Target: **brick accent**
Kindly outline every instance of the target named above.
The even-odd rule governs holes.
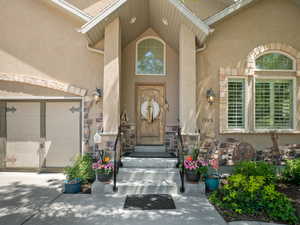
[[[249,54],[247,58],[247,62],[246,69],[254,71],[255,69],[255,59],[264,53],[270,51],[278,51],[283,52],[293,57],[296,61],[296,70],[297,76],[300,76],[300,51],[299,51],[291,46],[281,43],[269,43],[271,44],[267,44],[259,46],[252,50]]]
[[[219,115],[220,123],[219,127],[220,133],[233,133],[236,131],[227,129],[227,78],[236,76],[243,77],[247,77],[246,81],[248,81],[246,85],[246,91],[249,96],[246,100],[247,104],[251,97],[252,91],[250,94],[249,91],[251,88],[251,84],[253,80],[253,75],[255,74],[256,66],[255,62],[258,57],[266,52],[273,51],[277,51],[285,53],[289,55],[295,59],[295,64],[296,68],[295,75],[300,77],[300,51],[299,51],[291,46],[285,44],[279,43],[268,43],[270,44],[261,45],[253,49],[248,55],[246,59],[246,63],[241,65],[237,67],[221,67],[219,71],[220,97],[220,103],[219,108],[221,113]],[[250,131],[246,129],[244,130],[240,130],[237,132],[241,133]]]
[[[2,73],[1,75],[0,73],[0,80],[4,81],[17,82],[44,87],[68,93],[79,96],[85,96],[87,92],[87,90],[85,89],[73,86],[73,85],[58,81],[57,80],[43,79],[31,76],[18,74],[6,74]]]

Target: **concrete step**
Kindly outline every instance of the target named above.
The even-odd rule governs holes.
[[[150,153],[159,152],[164,152],[166,151],[165,146],[135,146],[135,152],[146,152]]]
[[[177,159],[175,158],[139,158],[123,157],[122,159],[123,167],[126,168],[175,168],[177,163]]]
[[[178,169],[172,168],[166,168],[162,169],[152,168],[147,169],[143,168],[120,168],[117,178],[118,195],[143,194],[169,194],[174,195],[178,194],[180,179]],[[105,186],[104,191],[105,194],[112,194],[112,184]]]
[[[180,181],[180,178],[178,169],[174,168],[168,168],[164,169],[158,168],[146,168],[148,169],[142,168],[120,168],[119,172],[117,176],[117,181],[121,183],[132,183],[154,185],[158,185],[165,182],[166,183],[172,183]]]

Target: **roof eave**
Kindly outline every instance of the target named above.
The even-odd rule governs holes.
[[[205,36],[209,35],[210,31],[210,28],[208,24],[207,24],[190,11],[183,3],[178,0],[168,0],[171,4],[177,8],[177,10],[179,10],[183,16],[184,16],[190,21],[205,34]]]
[[[78,31],[79,32],[84,34],[88,32],[99,23],[106,20],[111,14],[117,10],[124,4],[128,1],[126,0],[120,0],[113,4],[102,12],[92,19],[82,26]]]
[[[210,26],[220,21],[233,14],[237,12],[241,9],[245,7],[251,3],[258,0],[239,0],[239,1],[221,11],[210,17],[209,17],[203,21],[209,26]]]
[[[50,0],[50,2],[51,2],[63,9],[69,13],[76,16],[82,20],[86,22],[90,21],[93,17],[89,15],[83,11],[79,9],[73,5],[63,0]]]

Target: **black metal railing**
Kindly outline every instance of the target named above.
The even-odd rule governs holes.
[[[121,126],[118,127],[118,132],[117,136],[115,140],[114,147],[113,152],[114,150],[114,162],[113,179],[113,192],[117,192],[118,191],[117,182],[117,174],[119,170],[120,162],[121,153],[120,150],[122,148],[118,148],[118,142],[120,141],[121,135]]]
[[[178,164],[179,170],[181,181],[180,192],[183,193],[185,192],[185,178],[184,161],[184,153],[183,138],[181,134],[181,128],[182,127],[178,126],[177,134],[178,142],[179,142],[177,146],[177,150]]]

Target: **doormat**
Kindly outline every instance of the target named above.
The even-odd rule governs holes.
[[[127,196],[125,201],[124,208],[124,209],[133,210],[159,210],[176,209],[176,208],[175,204],[171,195],[165,194],[146,194],[144,195],[131,195]]]

